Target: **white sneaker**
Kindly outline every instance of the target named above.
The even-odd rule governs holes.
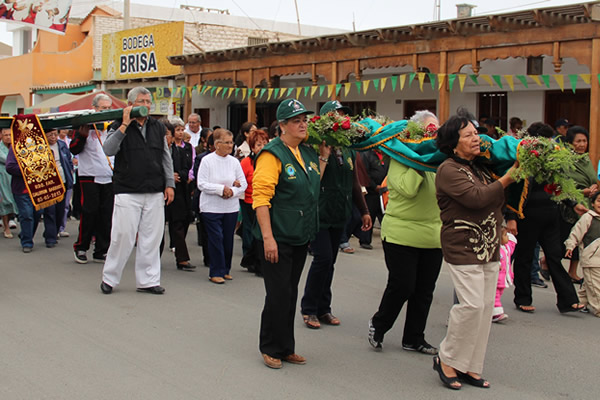
[[[17,227],[17,225],[15,221],[13,220],[9,220],[8,225],[10,229],[16,229]]]
[[[507,320],[509,318],[507,314],[503,313],[502,314],[494,315],[492,318],[492,322],[497,323]]]
[[[61,237],[68,237],[71,235],[66,231],[62,231],[60,232],[59,232],[58,236]]]

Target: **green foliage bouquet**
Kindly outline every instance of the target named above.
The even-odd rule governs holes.
[[[514,172],[513,176],[517,181],[532,178],[539,184],[545,183],[544,190],[551,195],[552,200],[558,202],[568,199],[579,202],[583,202],[583,195],[576,187],[575,181],[569,177],[569,172],[573,171],[576,161],[583,157],[583,155],[579,155],[564,146],[559,144],[551,139],[540,137],[525,136],[518,146],[517,153],[517,159],[519,162],[519,166]]]
[[[315,145],[320,145],[324,140],[327,145],[335,147],[346,147],[364,140],[365,131],[361,126],[355,123],[358,118],[341,115],[336,112],[330,112],[324,115],[312,117],[309,121],[308,126],[308,138],[307,143]]]

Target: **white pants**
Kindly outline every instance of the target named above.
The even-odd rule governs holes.
[[[159,247],[163,237],[164,227],[164,193],[130,194],[116,194],[114,200],[114,208],[112,220],[111,241],[103,271],[103,281],[114,288],[119,284],[126,263],[136,242],[137,233],[137,241],[135,268],[136,284],[138,288],[145,288],[159,285],[161,268]]]
[[[450,273],[459,302],[451,308],[446,336],[440,345],[439,354],[441,360],[446,364],[462,372],[472,372],[480,374],[482,372],[492,319],[500,262],[491,262],[483,264],[457,265],[448,263],[444,260],[443,265]]]

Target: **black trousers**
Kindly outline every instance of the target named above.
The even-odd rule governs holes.
[[[197,213],[197,221],[196,225],[197,233],[198,245],[202,247],[203,261],[204,265],[208,267],[210,264],[210,258],[208,250],[208,234],[206,230],[205,224],[201,213]]]
[[[557,308],[562,309],[567,309],[573,304],[578,303],[578,298],[574,287],[568,274],[561,264],[562,254],[562,248],[560,240],[558,207],[545,207],[543,208],[529,209],[525,210],[525,218],[517,221],[518,233],[514,259],[514,281],[515,285],[514,296],[514,302],[517,306],[522,305],[528,306],[532,304],[531,273],[531,268],[534,250],[538,241],[543,250],[554,287],[557,294]]]
[[[168,221],[169,232],[171,244],[175,249],[175,253],[176,263],[182,263],[190,260],[190,258],[186,242],[186,238],[189,226],[189,220],[179,220],[175,221]]]
[[[365,196],[365,200],[373,223],[374,224],[377,218],[381,225],[383,214],[381,207],[381,202],[379,194],[375,193],[367,193]],[[371,230],[365,232],[363,239],[365,239],[360,241],[361,244],[371,244],[373,228],[369,229]]]
[[[298,291],[298,285],[307,255],[308,243],[300,246],[294,246],[278,242],[278,249],[279,261],[275,264],[266,261],[264,257],[264,241],[257,241],[258,256],[261,260],[266,293],[264,306],[261,317],[259,341],[260,352],[279,359],[295,353],[294,322]]]
[[[331,312],[331,307],[332,295],[331,288],[334,272],[334,266],[339,250],[340,239],[344,231],[344,228],[331,228],[320,230],[310,245],[314,257],[307,277],[304,295],[301,301],[301,309],[303,315],[313,315],[320,316]]]
[[[383,246],[386,264],[389,273],[387,285],[378,310],[372,318],[373,325],[375,329],[375,340],[383,341],[384,334],[392,328],[405,302],[408,302],[402,342],[406,344],[418,345],[424,343],[424,333],[436,283],[441,268],[442,256],[441,249],[423,249],[395,244],[384,241]]]
[[[77,240],[74,244],[74,250],[77,251],[81,250],[86,251],[89,249],[92,237],[95,236],[95,243],[94,256],[101,257],[107,253],[110,242],[110,237],[114,199],[113,183],[99,184],[95,183],[93,177],[80,177],[81,197],[81,212],[80,217],[79,232]]]

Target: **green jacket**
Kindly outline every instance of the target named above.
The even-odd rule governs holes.
[[[296,246],[305,244],[314,239],[318,230],[318,202],[320,175],[317,155],[313,149],[303,144],[298,147],[305,164],[306,171],[301,165],[293,154],[280,138],[276,138],[267,144],[257,156],[257,160],[263,152],[269,152],[276,156],[282,163],[282,170],[275,188],[275,193],[271,201],[270,215],[272,232],[276,241]],[[258,239],[263,240],[258,223],[254,226],[254,234]]]
[[[343,149],[340,157],[336,156],[334,148],[331,153],[320,184],[319,207],[319,220],[320,224],[319,229],[338,228],[344,228],[351,214],[352,208],[352,193],[354,173],[355,152],[347,149]]]

